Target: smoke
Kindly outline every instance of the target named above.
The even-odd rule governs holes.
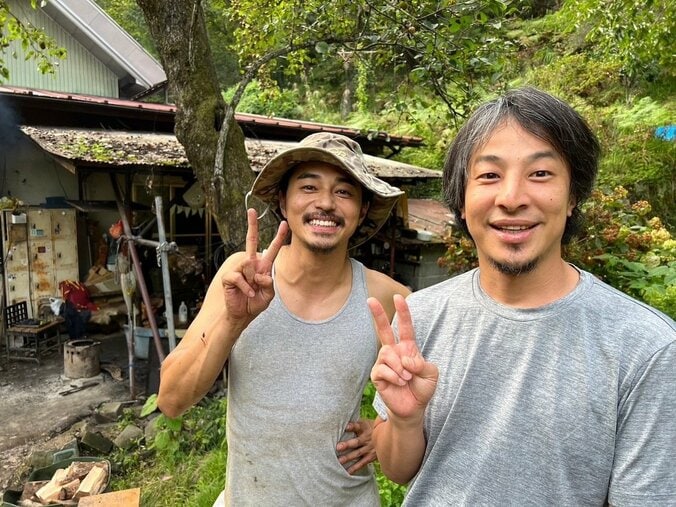
[[[12,147],[20,137],[19,127],[19,115],[14,110],[4,97],[0,96],[0,149],[4,150]]]

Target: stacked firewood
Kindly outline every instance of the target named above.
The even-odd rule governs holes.
[[[19,504],[23,507],[33,507],[56,504],[65,506],[78,505],[80,498],[87,496],[96,495],[103,492],[107,486],[110,472],[108,463],[104,461],[97,462],[93,461],[74,461],[66,468],[57,469],[49,481],[35,481],[26,483]]]

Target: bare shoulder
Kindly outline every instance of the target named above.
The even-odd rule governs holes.
[[[366,280],[369,296],[378,299],[383,306],[391,320],[395,313],[393,299],[393,297],[396,293],[406,297],[412,292],[409,288],[381,272],[370,269],[366,269]]]

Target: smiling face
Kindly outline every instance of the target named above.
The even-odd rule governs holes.
[[[323,162],[302,162],[292,170],[286,191],[280,193],[280,208],[289,225],[292,235],[292,244],[295,240],[311,251],[317,253],[331,253],[341,246],[347,250],[349,240],[366,215],[369,203],[362,203],[362,187],[339,168]]]
[[[485,144],[477,149],[470,160],[462,216],[476,245],[481,269],[490,269],[502,275],[513,276],[525,274],[535,270],[553,268],[561,261],[561,241],[567,218],[571,215],[575,203],[570,196],[570,172],[565,162],[550,144],[530,134],[513,121],[508,121],[494,131]]]

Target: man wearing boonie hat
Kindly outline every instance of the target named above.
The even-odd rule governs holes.
[[[250,192],[284,217],[276,236],[265,251],[259,254],[257,212],[249,208],[246,251],[234,254],[224,262],[209,288],[202,308],[178,346],[163,363],[158,405],[165,414],[175,417],[203,397],[228,361],[227,465],[225,490],[213,505],[328,505],[372,506],[381,504],[371,463],[375,458],[371,438],[371,421],[360,420],[361,397],[380,345],[365,300],[373,296],[383,304],[390,320],[394,315],[393,296],[411,292],[401,284],[349,257],[348,250],[371,238],[386,221],[403,192],[370,174],[359,144],[347,137],[330,133],[316,133],[269,161],[256,179]]]

